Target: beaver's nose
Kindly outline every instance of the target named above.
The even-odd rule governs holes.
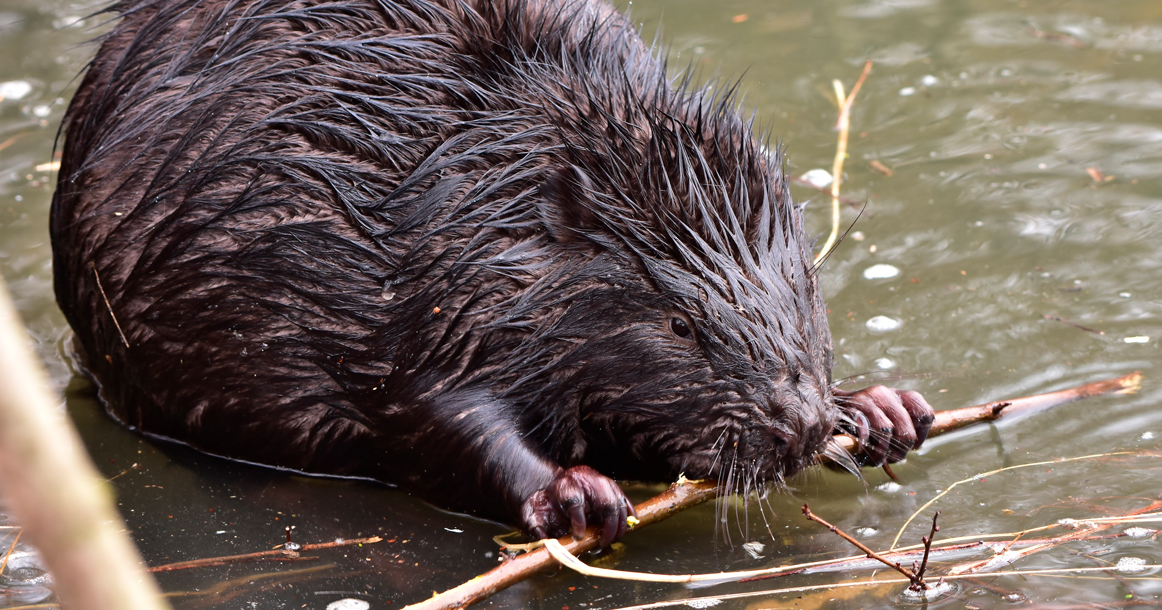
[[[801,384],[797,387],[798,401],[794,408],[787,411],[789,422],[793,427],[791,451],[789,455],[796,458],[805,457],[822,449],[837,420],[837,410],[830,405],[830,392],[825,388],[821,389],[810,384]]]
[[[774,452],[779,458],[796,457],[801,449],[801,445],[796,434],[794,432],[776,427],[771,431],[771,435],[774,446]]]

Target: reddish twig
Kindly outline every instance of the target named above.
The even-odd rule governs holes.
[[[923,579],[928,563],[931,547],[935,535],[940,529],[936,523],[941,511],[936,511],[933,517],[933,521],[930,533],[927,537],[923,537],[922,541],[924,545],[924,552],[923,557],[918,566],[915,568],[916,578],[919,583],[923,584]],[[916,587],[916,583],[913,583],[912,590],[920,590]]]
[[[911,583],[911,588],[918,590],[926,590],[927,586],[921,576],[905,568],[897,562],[892,561],[877,553],[840,529],[815,515],[811,512],[808,505],[804,503],[802,510],[805,517],[809,520],[819,523],[865,553],[868,558],[877,560],[907,577]]]

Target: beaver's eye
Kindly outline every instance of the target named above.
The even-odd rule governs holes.
[[[670,321],[670,329],[675,335],[681,338],[689,338],[692,333],[690,328],[686,321],[679,317],[673,317]]]

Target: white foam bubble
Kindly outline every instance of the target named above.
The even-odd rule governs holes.
[[[330,603],[327,605],[326,610],[366,610],[370,607],[370,603],[366,601],[352,598],[345,598]]]
[[[824,188],[831,185],[834,179],[830,172],[824,169],[816,168],[807,172],[801,176],[802,180],[818,188]]]
[[[11,100],[20,100],[29,94],[32,89],[32,85],[26,81],[19,80],[0,83],[0,100],[6,99]]]
[[[874,332],[889,332],[897,329],[902,325],[901,321],[891,317],[881,315],[873,317],[866,322],[866,328]]]
[[[1123,573],[1138,573],[1143,572],[1147,569],[1143,566],[1148,565],[1145,559],[1137,557],[1124,557],[1119,560],[1115,566],[1116,570]]]
[[[870,280],[881,279],[886,279],[893,278],[899,275],[900,271],[897,267],[889,264],[875,264],[864,270],[863,277]]]

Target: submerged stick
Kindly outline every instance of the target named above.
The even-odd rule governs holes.
[[[938,413],[928,437],[936,436],[975,423],[987,422],[1016,413],[1025,413],[1048,408],[1090,396],[1113,393],[1133,393],[1140,387],[1141,373],[1135,373],[1118,378],[1091,383],[1065,390]],[[422,602],[407,606],[403,610],[449,610],[466,607],[558,563],[547,549],[543,547],[508,560],[486,573]],[[682,478],[662,493],[636,506],[637,520],[630,529],[635,530],[663,520],[676,513],[717,497],[719,489],[714,481],[690,481]],[[575,540],[569,535],[556,541],[574,556],[598,547],[601,530],[591,526],[580,540]],[[857,448],[853,438],[839,434],[835,439],[851,451]]]

